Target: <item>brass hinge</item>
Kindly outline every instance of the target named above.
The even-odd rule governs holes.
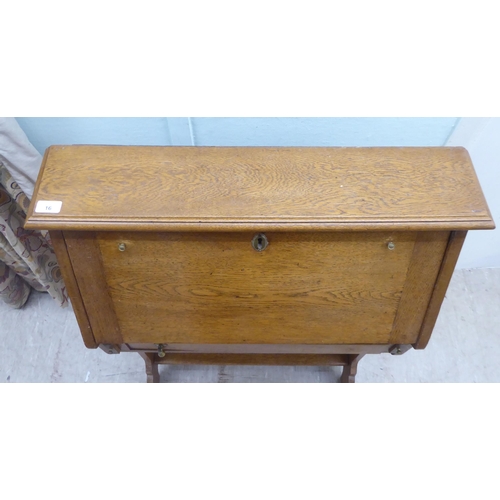
[[[158,344],[158,351],[157,353],[158,357],[162,358],[165,357],[166,353],[164,351],[164,344]]]

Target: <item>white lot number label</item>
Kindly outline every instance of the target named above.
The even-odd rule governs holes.
[[[35,212],[38,213],[59,213],[61,209],[62,205],[62,201],[47,201],[42,200],[38,201],[35,208]]]

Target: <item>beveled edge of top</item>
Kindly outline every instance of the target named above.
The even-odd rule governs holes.
[[[481,230],[490,230],[496,227],[485,199],[484,201],[488,217],[446,218],[428,218],[415,220],[391,218],[385,221],[378,217],[376,222],[365,217],[339,222],[311,218],[286,222],[278,219],[274,220],[263,218],[253,220],[241,218],[189,219],[157,218],[153,220],[146,218],[128,217],[108,219],[95,217],[69,217],[38,214],[34,214],[34,207],[48,157],[51,150],[58,148],[94,146],[98,147],[165,148],[198,148],[223,149],[239,148],[282,149],[276,146],[265,147],[260,146],[144,146],[103,145],[53,145],[46,148],[24,226],[28,230],[120,231],[158,232],[171,231],[223,232],[240,231],[277,231],[281,232],[292,231],[390,231]],[[334,147],[338,149],[350,149],[354,150],[371,149],[453,149],[465,151],[470,161],[470,155],[463,146],[408,147],[378,146],[376,147]],[[472,167],[478,185],[480,185],[474,168]],[[293,149],[293,147],[283,147],[283,149]],[[309,147],[300,146],[301,150]]]

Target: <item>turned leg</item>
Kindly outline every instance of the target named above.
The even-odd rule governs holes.
[[[159,383],[159,378],[158,363],[154,361],[155,355],[154,353],[146,353],[140,352],[140,356],[144,359],[147,377],[147,383]]]
[[[344,366],[343,371],[341,377],[341,383],[355,383],[355,378],[357,371],[357,367],[358,363],[365,354],[359,354],[357,355],[349,355],[349,363]]]

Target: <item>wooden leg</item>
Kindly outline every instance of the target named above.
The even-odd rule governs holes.
[[[357,367],[358,363],[365,354],[360,354],[358,355],[349,355],[349,363],[344,366],[341,378],[341,383],[355,383],[355,378],[357,371]]]
[[[144,359],[147,377],[147,383],[159,383],[159,377],[158,364],[155,360],[155,353],[147,353],[139,352],[140,356]]]

